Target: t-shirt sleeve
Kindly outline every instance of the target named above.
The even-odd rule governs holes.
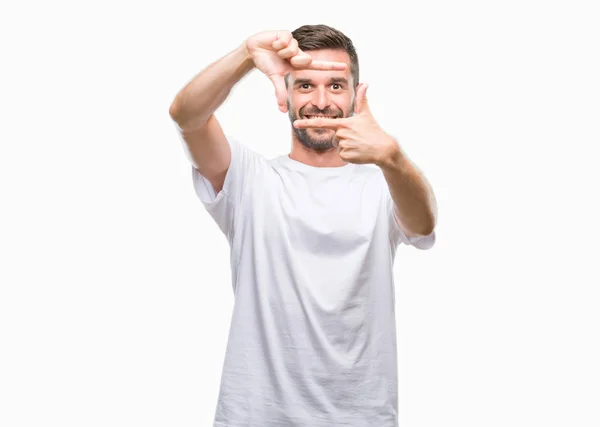
[[[231,149],[231,162],[226,174],[222,190],[217,193],[208,179],[201,174],[194,166],[191,167],[192,173],[193,186],[196,194],[207,211],[230,241],[235,228],[235,215],[241,204],[246,191],[253,183],[253,179],[261,167],[265,167],[266,163],[264,157],[241,143],[234,138],[226,136]]]
[[[436,234],[435,230],[427,236],[407,236],[400,226],[396,218],[393,199],[391,197],[389,190],[384,192],[385,193],[387,216],[389,222],[390,240],[393,245],[397,246],[402,243],[408,245],[413,246],[418,249],[425,250],[432,248],[434,246],[436,238]]]

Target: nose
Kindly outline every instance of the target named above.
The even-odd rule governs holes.
[[[312,102],[314,106],[321,110],[323,110],[330,106],[330,102],[327,91],[323,88],[319,88],[313,92],[313,97]]]

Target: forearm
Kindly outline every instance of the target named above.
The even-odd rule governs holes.
[[[436,215],[436,208],[434,194],[424,176],[408,158],[399,147],[390,154],[386,160],[379,165],[387,182],[395,207],[395,211],[403,229],[411,235],[427,236],[435,229]]]
[[[228,96],[232,88],[249,72],[255,67],[244,42],[237,48],[210,65],[193,78],[176,96],[171,105],[169,111],[171,118],[182,128],[193,129],[203,126],[211,115],[218,109]]]

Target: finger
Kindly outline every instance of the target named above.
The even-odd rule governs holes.
[[[346,127],[341,127],[336,130],[336,137],[340,140],[348,140],[352,138],[352,131],[350,128]]]
[[[340,150],[348,148],[348,145],[351,137],[345,129],[339,129],[341,130],[337,130],[333,138],[336,148],[337,146]]]
[[[343,62],[336,62],[328,61],[314,60],[308,65],[308,69],[317,70],[332,70],[341,71],[346,70],[347,64]]]
[[[285,83],[284,77],[278,74],[274,74],[269,76],[270,79],[274,84],[277,102],[280,111],[285,112],[287,111],[287,89]]]
[[[290,58],[290,62],[295,68],[299,69],[322,70],[331,70],[342,71],[347,68],[347,64],[343,62],[337,62],[317,60],[312,60],[312,57],[308,54],[299,49],[298,50],[298,54]]]
[[[292,39],[286,48],[282,49],[277,52],[277,55],[283,59],[291,58],[292,57],[298,54],[299,50],[298,47],[298,43],[296,39]]]
[[[314,128],[337,129],[344,128],[349,126],[349,122],[342,118],[340,119],[334,119],[316,118],[314,119],[301,119],[294,121],[294,127],[299,128]]]
[[[339,139],[337,135],[337,134],[332,137],[332,143],[333,147],[338,147],[339,145]]]
[[[366,96],[366,92],[368,88],[368,84],[361,83],[358,88],[355,103],[355,110],[356,114],[367,113],[370,111],[367,98]]]
[[[299,69],[307,69],[310,65],[312,62],[312,57],[309,55],[299,50],[298,53],[289,60],[292,66]]]
[[[272,44],[273,49],[277,51],[286,48],[289,44],[293,37],[291,33],[292,32],[288,32],[280,31],[281,32],[277,32],[277,38]]]

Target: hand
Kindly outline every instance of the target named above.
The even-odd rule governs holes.
[[[366,95],[367,85],[361,83],[357,89],[355,104],[355,115],[347,118],[328,119],[322,118],[296,120],[293,125],[297,128],[321,128],[335,130],[334,140],[337,144],[341,158],[350,163],[365,164],[369,163],[381,166],[397,157],[400,152],[400,148],[395,140],[381,129],[371,112]]]
[[[291,31],[269,31],[256,34],[248,39],[246,43],[247,50],[251,56],[256,67],[271,79],[275,87],[277,101],[280,111],[287,112],[287,92],[284,77],[295,69],[328,70],[345,70],[347,65],[341,62],[313,61],[311,56],[299,49],[297,40],[293,38]]]

